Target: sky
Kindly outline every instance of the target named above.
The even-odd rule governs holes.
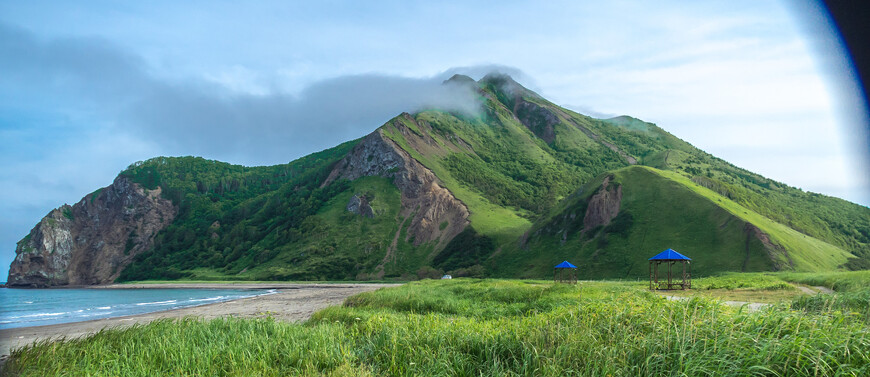
[[[17,242],[49,211],[107,185],[129,164],[157,156],[197,156],[251,166],[284,163],[369,133],[397,114],[429,106],[461,108],[469,106],[469,99],[438,84],[456,72],[478,79],[491,70],[509,74],[522,84],[558,104],[593,117],[628,115],[652,122],[709,153],[747,169],[796,187],[870,206],[870,167],[868,161],[867,111],[855,73],[835,30],[819,4],[808,0],[780,1],[481,1],[366,1],[151,1],[34,1],[0,1],[0,144],[0,281],[5,280]]]

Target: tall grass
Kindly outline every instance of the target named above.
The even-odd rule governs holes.
[[[847,292],[870,288],[870,269],[863,271],[840,271],[816,273],[780,273],[776,275],[786,281],[814,286],[823,286],[838,292]]]
[[[790,284],[777,275],[768,273],[726,273],[716,276],[692,279],[692,287],[696,289],[712,290],[715,289],[726,289],[730,290],[739,289],[764,290],[794,290],[795,288]]]
[[[204,321],[193,319],[156,321],[144,326],[137,325],[123,330],[105,330],[85,339],[38,343],[13,353],[5,371],[10,375],[37,376],[74,375],[111,376],[198,375],[205,376],[294,375],[313,375],[338,368],[353,360],[353,354],[343,346],[350,341],[341,325],[329,324],[313,327],[306,327],[272,320],[227,318]]]
[[[851,292],[832,294],[821,294],[813,296],[803,296],[795,299],[791,304],[791,308],[820,314],[829,313],[844,313],[861,319],[870,325],[870,288]]]
[[[304,325],[264,320],[235,319],[163,321],[122,330],[107,330],[86,339],[39,344],[14,352],[7,371],[33,376],[54,375],[171,375],[234,376],[238,375],[537,376],[748,376],[870,375],[870,325],[845,312],[808,313],[781,305],[751,314],[706,298],[672,302],[628,283],[593,282],[574,286],[520,281],[456,280],[417,282],[353,296],[343,306],[323,309]]]
[[[810,296],[799,297],[792,302],[792,308],[820,314],[840,312],[863,319],[866,323],[870,323],[870,271],[843,271],[839,272],[818,273],[814,274],[804,273],[785,273],[780,275],[784,280],[814,286],[823,286],[835,291],[835,294],[821,294]]]

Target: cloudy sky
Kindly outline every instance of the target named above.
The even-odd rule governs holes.
[[[478,78],[492,69],[508,73],[554,102],[586,114],[601,117],[628,114],[655,123],[679,137],[734,164],[797,187],[842,198],[865,205],[870,204],[866,117],[852,69],[825,14],[812,1],[604,1],[520,1],[382,2],[336,1],[294,2],[269,0],[243,5],[236,1],[159,1],[122,3],[115,1],[0,1],[0,144],[0,281],[4,280],[17,242],[50,210],[111,183],[114,176],[132,162],[160,155],[193,155],[247,165],[280,164],[368,133],[396,114],[423,106],[462,106],[462,98],[437,84],[457,71]]]

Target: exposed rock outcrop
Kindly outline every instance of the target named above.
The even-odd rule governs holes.
[[[585,232],[599,226],[606,226],[618,215],[621,203],[622,195],[622,188],[620,184],[614,189],[610,188],[610,177],[605,178],[599,191],[589,199],[586,213],[583,222]]]
[[[400,217],[411,217],[407,230],[407,239],[412,239],[415,246],[430,242],[436,242],[436,250],[439,250],[469,224],[467,207],[448,190],[440,185],[434,173],[412,157],[394,142],[383,134],[383,130],[379,129],[365,137],[345,158],[338,163],[323,184],[325,186],[337,179],[353,180],[365,176],[381,176],[391,178],[401,193],[401,205]],[[425,145],[425,139],[415,140]]]
[[[177,214],[177,208],[167,199],[162,198],[160,189],[148,190],[124,177],[118,177],[111,185],[87,196],[73,206],[65,205],[52,211],[39,222],[24,239],[18,242],[16,256],[10,268],[8,282],[9,287],[44,287],[70,285],[92,285],[112,282],[136,255],[151,248],[156,234],[170,224]]]
[[[346,208],[347,211],[366,217],[370,218],[374,218],[374,212],[372,207],[370,206],[368,198],[364,195],[355,194],[351,198]]]
[[[499,98],[490,98],[491,100],[500,102],[504,105],[513,113],[517,120],[538,137],[549,143],[554,142],[556,137],[555,127],[560,121],[559,116],[545,107],[528,100],[529,98],[542,99],[538,94],[523,87],[508,75],[491,73],[480,80],[485,83],[494,86],[499,94]]]
[[[536,135],[548,143],[553,143],[556,137],[555,130],[555,125],[559,123],[559,119],[557,115],[543,107],[531,102],[520,99],[517,99],[514,111],[520,122]]]
[[[773,264],[773,271],[788,270],[794,270],[794,262],[786,249],[772,242],[769,235],[754,225],[747,222],[744,227],[744,232],[746,235],[746,243],[747,261],[749,257],[749,249],[750,241],[754,238],[758,239],[763,244],[764,248]],[[743,271],[746,269],[746,263],[744,263]]]

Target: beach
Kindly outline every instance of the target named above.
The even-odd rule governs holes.
[[[296,322],[307,320],[314,312],[329,306],[341,304],[347,297],[360,293],[398,285],[396,284],[325,284],[253,283],[226,284],[222,283],[169,283],[160,284],[111,285],[87,287],[93,289],[146,289],[169,288],[223,288],[246,289],[275,289],[278,293],[192,307],[127,316],[108,318],[88,321],[0,330],[0,356],[4,357],[9,355],[11,350],[43,339],[76,338],[93,334],[103,329],[125,327],[137,324],[145,324],[158,319],[174,319],[188,317],[210,319],[223,317],[260,318],[271,317],[281,321]]]

